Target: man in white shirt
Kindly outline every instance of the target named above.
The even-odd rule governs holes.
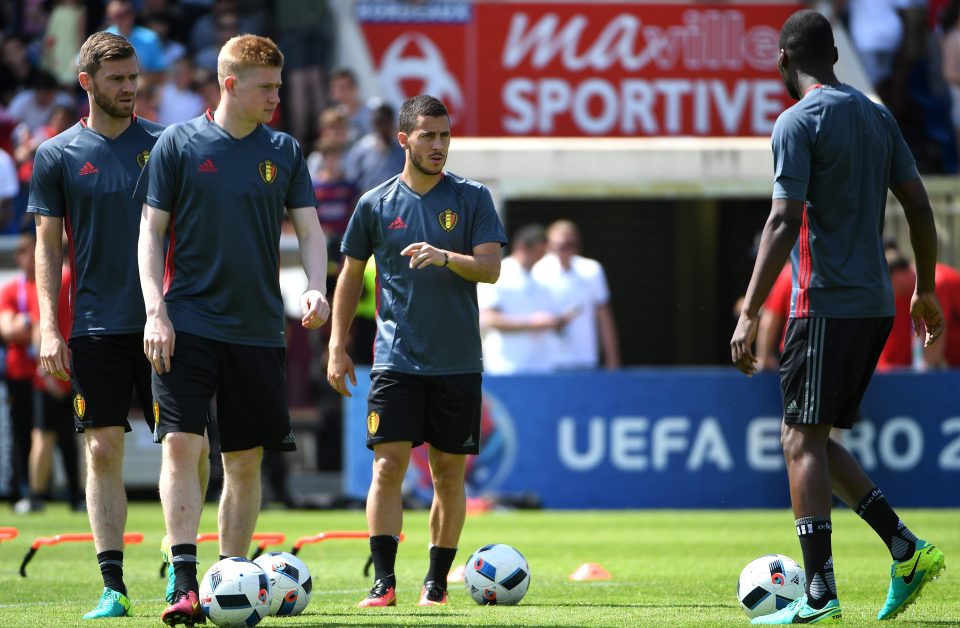
[[[603,268],[597,261],[580,256],[580,234],[575,224],[566,220],[560,220],[551,224],[547,231],[548,254],[533,267],[533,277],[548,287],[560,311],[573,313],[572,319],[559,335],[559,350],[557,354],[557,368],[562,369],[593,369],[598,367],[600,348],[603,354],[603,367],[609,369],[620,368],[620,358],[617,329],[609,303],[609,292]]]
[[[558,345],[557,333],[569,322],[570,317],[562,315],[548,287],[533,277],[531,271],[535,263],[542,258],[546,250],[546,234],[542,225],[532,224],[519,229],[513,237],[511,254],[502,261],[499,280],[494,284],[481,283],[477,285],[481,328],[484,333],[483,342],[484,372],[492,374],[550,373],[555,370]]]

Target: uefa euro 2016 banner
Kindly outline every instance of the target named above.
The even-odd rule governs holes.
[[[469,458],[467,476],[470,495],[536,493],[548,508],[738,508],[783,507],[790,505],[779,437],[782,407],[777,376],[764,373],[748,379],[732,369],[706,370],[651,370],[484,378],[481,454]],[[845,444],[898,507],[960,507],[960,406],[957,402],[960,371],[928,373],[876,374],[861,408],[861,421],[845,437]],[[364,498],[370,481],[372,453],[365,447],[368,371],[358,372],[359,385],[345,405],[345,491],[352,496]],[[431,498],[425,447],[415,448],[405,486],[427,500]]]
[[[670,3],[593,1],[573,2],[428,0],[414,4],[401,0],[359,0],[356,10],[384,97],[395,106],[414,94],[428,93],[443,99],[450,110],[456,136],[769,136],[777,115],[791,103],[777,71],[779,28],[790,14],[805,5],[795,1]]]

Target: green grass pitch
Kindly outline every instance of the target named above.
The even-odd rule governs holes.
[[[354,607],[371,584],[361,573],[367,554],[365,541],[341,540],[305,546],[300,555],[314,574],[314,597],[303,615],[293,618],[266,618],[260,626],[729,626],[748,624],[735,598],[736,579],[742,566],[763,553],[779,552],[801,560],[790,512],[778,511],[728,511],[494,512],[468,517],[457,561],[464,562],[473,549],[490,542],[508,543],[523,551],[531,566],[532,581],[525,599],[516,607],[484,607],[476,605],[459,584],[451,584],[450,602],[447,607],[421,609],[416,604],[427,561],[427,515],[423,512],[407,512],[397,565],[399,605],[395,608],[361,610]],[[16,571],[33,538],[64,532],[88,532],[87,518],[54,505],[44,514],[24,517],[4,516],[0,524],[19,527],[20,537],[0,544],[0,626],[102,626],[125,628],[158,625],[165,582],[158,575],[163,528],[159,505],[137,504],[131,506],[127,531],[144,533],[145,543],[126,547],[125,576],[133,603],[133,617],[92,623],[79,618],[93,607],[102,588],[92,543],[73,543],[41,548],[22,579]],[[834,512],[834,550],[838,586],[846,624],[876,626],[875,615],[886,594],[890,557],[875,534],[851,512]],[[960,510],[906,510],[901,515],[910,528],[943,548],[948,568],[939,580],[928,586],[919,602],[890,624],[905,626],[954,626],[960,624],[960,589],[950,568],[960,557]],[[327,530],[364,530],[363,512],[264,511],[256,529],[262,532],[283,532],[288,540],[279,549],[289,550],[295,538]],[[567,577],[583,562],[598,562],[613,574],[612,581],[570,582]],[[218,558],[215,543],[200,544],[201,573]],[[215,508],[207,505],[200,531],[215,532]]]

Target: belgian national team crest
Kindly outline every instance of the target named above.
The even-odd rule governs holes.
[[[143,169],[148,161],[150,153],[148,150],[144,150],[137,154],[136,159],[138,164],[141,169]]]
[[[77,393],[73,400],[73,406],[74,412],[77,417],[82,420],[84,417],[86,408],[85,399],[81,394]]]
[[[278,168],[271,160],[265,160],[259,164],[259,173],[262,179],[265,183],[270,184],[274,182],[278,173]]]
[[[439,213],[438,217],[440,225],[445,231],[449,232],[455,229],[459,219],[458,214],[449,209],[446,209]]]
[[[380,415],[375,411],[373,411],[368,414],[367,419],[367,431],[371,436],[375,435],[379,427],[380,419]]]

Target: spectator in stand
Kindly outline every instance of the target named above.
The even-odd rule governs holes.
[[[182,122],[202,114],[204,110],[204,100],[193,88],[194,69],[189,57],[182,57],[173,63],[168,80],[160,88],[157,111],[157,122],[165,126],[178,122]]]
[[[13,203],[20,191],[19,179],[15,162],[11,155],[0,148],[0,232],[5,231],[13,217]]]
[[[38,69],[29,61],[26,40],[17,35],[8,35],[3,38],[2,48],[2,59],[0,59],[0,107],[6,107],[15,96],[26,89],[35,82],[35,77]]]
[[[540,282],[532,273],[533,266],[546,254],[546,231],[540,224],[532,224],[521,228],[514,234],[510,255],[502,260],[499,280],[494,284],[478,283],[477,288],[481,329],[484,333],[483,351],[485,372],[492,374],[548,373],[556,370],[558,333],[570,322],[575,312],[561,313],[548,286]]]
[[[157,82],[162,79],[162,74],[167,68],[163,44],[157,33],[145,27],[136,25],[136,17],[133,5],[129,0],[111,0],[107,5],[105,16],[110,26],[105,30],[111,33],[118,34],[130,41],[136,51],[143,77],[150,82]]]
[[[348,138],[348,145],[352,144],[371,132],[372,110],[362,102],[356,77],[352,70],[345,68],[338,68],[331,72],[329,85],[330,99],[345,110],[350,126],[350,132]]]
[[[406,153],[397,140],[397,132],[394,109],[388,104],[380,104],[372,113],[372,131],[355,143],[344,158],[344,171],[346,178],[354,184],[359,194],[363,194],[403,171]]]
[[[533,275],[542,283],[549,286],[560,311],[570,313],[573,318],[560,335],[557,362],[558,369],[593,369],[598,367],[600,351],[602,347],[604,369],[616,369],[621,365],[616,325],[611,311],[609,291],[603,268],[597,261],[580,256],[581,240],[579,230],[573,222],[558,219],[547,228],[548,254],[534,266]]]
[[[308,169],[312,178],[316,179],[318,174],[322,168],[324,159],[321,146],[339,146],[344,152],[347,148],[350,128],[348,119],[342,107],[329,107],[320,114],[318,121],[318,136],[314,149],[307,158]]]
[[[792,265],[788,262],[782,269],[761,309],[758,326],[757,345],[757,360],[761,370],[778,371],[785,340],[786,324],[789,318],[792,292]]]
[[[48,18],[43,44],[41,67],[46,71],[55,76],[61,87],[72,89],[76,87],[77,81],[76,59],[82,44],[86,37],[86,9],[79,0],[57,0]]]
[[[892,328],[879,358],[877,369],[884,370],[899,368],[908,368],[915,366],[913,353],[914,339],[913,323],[909,312],[916,283],[916,275],[908,260],[904,257],[895,240],[885,240],[884,250],[894,296],[895,314]]]
[[[196,66],[208,72],[216,73],[218,56],[221,49],[228,40],[240,34],[240,20],[238,15],[231,11],[223,11],[215,14],[214,29],[215,40],[212,44],[197,51],[194,58]]]
[[[182,43],[171,38],[172,24],[172,20],[170,16],[162,13],[158,13],[145,18],[145,23],[146,27],[155,32],[160,40],[163,51],[164,61],[168,68],[172,66],[175,62],[187,56],[187,47]]]
[[[943,74],[949,86],[952,99],[952,105],[951,116],[956,136],[960,139],[960,0],[950,0],[949,4],[945,7],[941,16],[941,25],[943,33],[942,46]]]
[[[39,374],[36,361],[39,323],[39,307],[35,278],[34,252],[37,240],[32,229],[19,236],[14,258],[21,274],[0,289],[0,334],[7,345],[7,382],[10,398],[10,410],[17,445],[15,449],[20,458],[16,469],[28,482],[29,492],[14,506],[18,515],[44,510],[44,500],[48,495],[54,443],[59,444],[64,464],[71,506],[75,509],[81,508],[83,500],[79,485],[78,455],[73,430],[73,415],[69,395],[69,385],[62,387],[51,377]],[[66,330],[70,325],[69,293],[71,284],[69,271],[64,269],[58,316],[61,329]]]
[[[880,97],[898,119],[903,112],[903,89],[906,80],[904,63],[900,63],[909,47],[905,25],[905,13],[910,7],[912,0],[849,0],[849,28],[851,37],[867,75]]]
[[[202,70],[197,70],[195,74],[197,86],[197,90],[203,101],[203,111],[215,111],[219,105],[220,99],[220,92],[218,80],[216,72],[212,73]]]
[[[56,107],[60,106],[75,109],[74,100],[65,92],[60,90],[56,78],[46,72],[38,71],[32,80],[31,87],[21,92],[14,97],[9,105],[8,112],[11,117],[25,126],[28,136],[42,126],[48,123]]]
[[[285,91],[288,106],[284,108],[288,130],[303,146],[315,130],[311,126],[325,106],[324,74],[332,47],[332,17],[326,2],[317,0],[286,0],[273,4],[273,23],[278,35],[278,44],[285,54]]]
[[[935,291],[944,313],[945,329],[943,336],[928,347],[924,347],[923,358],[923,367],[928,368],[960,368],[960,271],[946,264],[937,263],[935,273]]]

